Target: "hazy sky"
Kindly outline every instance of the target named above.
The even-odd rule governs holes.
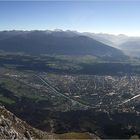
[[[77,1],[41,1],[43,2],[35,1],[14,1],[8,2],[0,1],[0,30],[9,30],[14,29],[18,30],[22,29],[26,30],[43,29],[51,29],[76,30],[82,32],[99,32],[115,34],[124,34],[136,36],[140,36],[140,0],[134,1],[135,0],[130,1],[124,0],[123,1],[119,0],[101,1],[102,0],[96,1],[82,1]]]

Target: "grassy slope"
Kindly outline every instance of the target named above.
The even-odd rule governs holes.
[[[62,139],[100,139],[98,137],[93,134],[91,134],[86,132],[82,133],[78,132],[80,133],[76,132],[72,132],[68,133],[60,134],[56,135],[57,138]]]

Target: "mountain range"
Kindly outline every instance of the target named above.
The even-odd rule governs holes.
[[[36,55],[46,54],[53,55],[91,55],[102,58],[125,58],[125,54],[134,57],[140,57],[140,37],[132,37],[121,34],[120,35],[116,35],[100,33],[91,33],[87,32],[79,33],[81,32],[66,30],[68,31],[58,30],[53,30],[55,31],[48,30],[44,30],[22,31],[10,30],[12,31],[0,31],[0,51],[11,52],[17,52]]]
[[[53,31],[45,30],[47,31],[42,31],[36,30],[38,31],[1,31],[0,34],[0,49],[1,51],[10,52],[17,52],[36,55],[46,54],[53,55],[92,55],[96,57],[103,58],[114,58],[116,59],[121,58],[125,58],[125,56],[123,52],[119,49],[111,46],[100,41],[95,38],[87,36],[87,35],[76,32],[70,31],[63,31],[59,30]]]

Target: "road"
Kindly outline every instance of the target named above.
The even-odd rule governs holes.
[[[81,102],[76,100],[71,97],[64,94],[58,91],[52,86],[50,82],[47,78],[45,79],[39,75],[33,75],[39,79],[53,91],[54,91],[54,93],[58,94],[69,100],[78,104],[84,106],[88,108],[97,108],[95,107],[82,103]]]
[[[136,99],[136,98],[140,97],[140,94],[137,95],[127,100],[120,104],[121,105],[122,105],[131,101],[132,100]]]

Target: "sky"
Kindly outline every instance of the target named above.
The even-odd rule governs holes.
[[[93,0],[87,1],[80,0],[74,1],[64,1],[0,1],[0,30],[52,30],[56,29],[69,30],[75,30],[81,32],[107,33],[112,34],[125,34],[131,36],[140,36],[140,0],[107,0],[102,0],[104,1],[99,0],[97,1]]]

